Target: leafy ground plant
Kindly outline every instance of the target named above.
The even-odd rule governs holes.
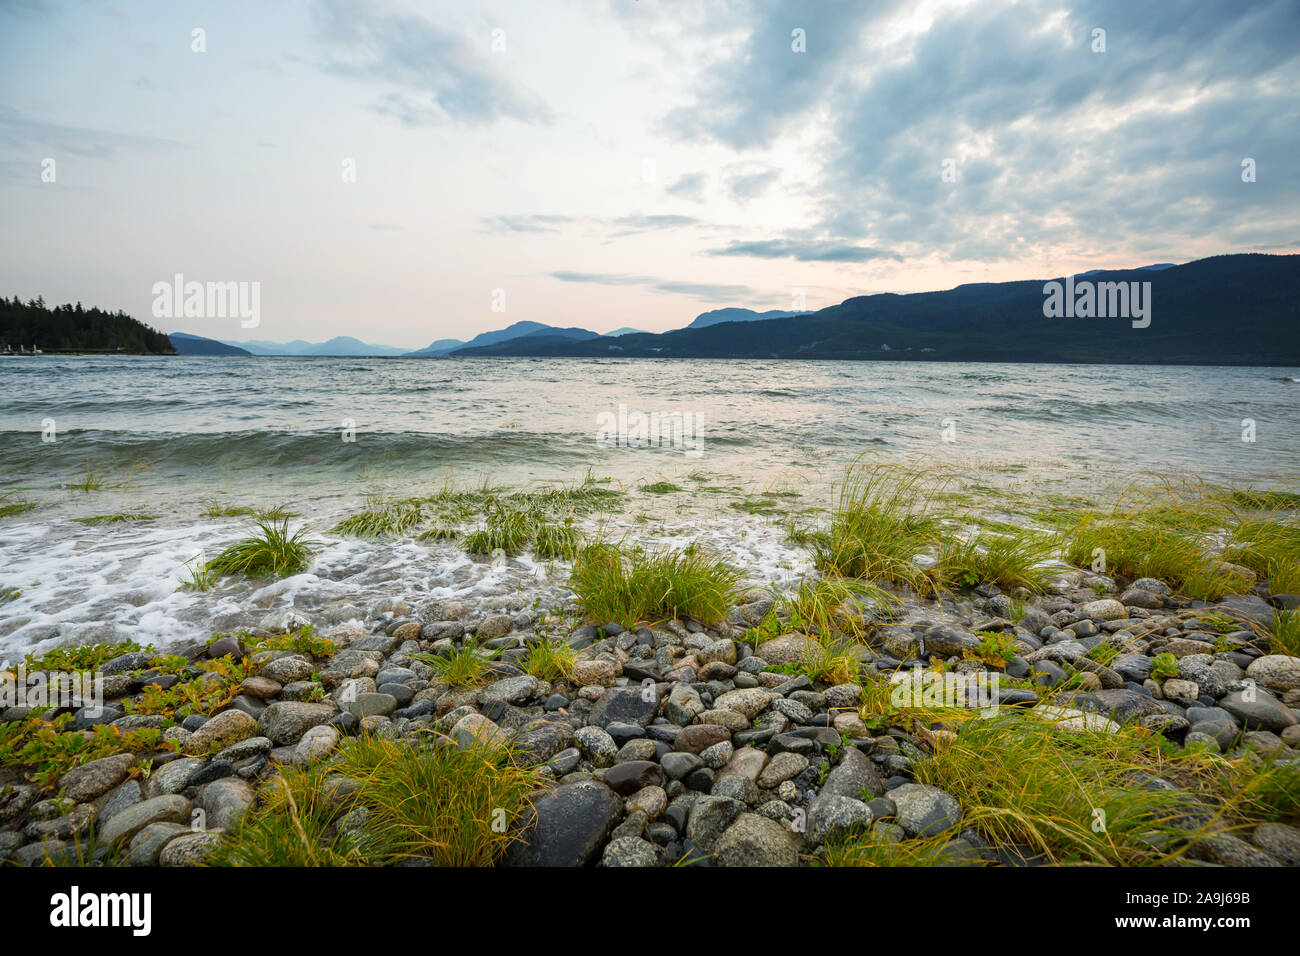
[[[99,725],[84,733],[66,732],[73,718],[71,714],[62,714],[49,723],[38,717],[0,724],[0,765],[28,768],[28,778],[41,786],[49,786],[74,767],[103,757],[121,753],[173,749],[174,744],[161,740],[161,730],[143,729],[125,732],[107,725]]]

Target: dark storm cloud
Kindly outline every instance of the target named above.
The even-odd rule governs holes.
[[[808,188],[816,200],[818,239],[861,241],[910,256],[927,254],[995,260],[1023,256],[1027,245],[1082,249],[1134,247],[1175,250],[1190,239],[1217,239],[1243,247],[1284,243],[1293,236],[1300,187],[1300,5],[1288,0],[1207,4],[1134,4],[1126,0],[1085,0],[1060,6],[1048,0],[1031,0],[1013,5],[981,3],[939,13],[932,25],[907,40],[908,53],[877,66],[864,56],[866,38],[888,25],[894,5],[818,5],[803,16],[800,5],[752,5],[753,29],[736,54],[714,65],[703,78],[697,103],[669,112],[668,128],[687,140],[724,143],[738,149],[769,145],[802,117],[823,116]],[[780,242],[735,242],[718,253],[773,257],[784,249]],[[800,19],[808,21],[809,53],[792,56],[784,38]],[[1243,184],[1240,165],[1246,156],[1258,163],[1258,181]],[[1105,29],[1106,52],[1092,50],[1094,28]],[[943,181],[946,159],[956,181]],[[820,48],[813,41],[829,33],[833,38]]]

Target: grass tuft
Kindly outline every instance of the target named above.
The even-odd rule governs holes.
[[[219,575],[240,574],[257,577],[280,577],[301,572],[308,566],[312,550],[302,530],[291,535],[288,530],[288,518],[265,512],[256,521],[258,533],[231,545],[203,565],[204,571]]]
[[[906,585],[923,594],[935,591],[934,581],[913,559],[928,549],[937,535],[937,518],[932,514],[938,490],[934,481],[923,471],[860,461],[849,468],[826,531],[807,534],[816,567],[827,575],[885,581]]]
[[[625,551],[605,543],[585,546],[574,560],[570,585],[578,597],[587,618],[595,622],[618,621],[630,626],[636,623],[688,617],[705,622],[718,622],[730,611],[744,574],[723,560],[694,545],[678,550],[651,553],[639,548]]]

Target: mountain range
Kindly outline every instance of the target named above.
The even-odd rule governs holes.
[[[1300,255],[1241,254],[1218,256],[1182,264],[1162,263],[1125,270],[1093,270],[1058,279],[964,284],[949,290],[908,294],[882,293],[854,297],[819,311],[759,311],[731,306],[702,313],[685,327],[660,334],[625,328],[604,334],[524,320],[468,340],[442,339],[414,352],[340,336],[325,343],[212,343],[257,354],[406,356],[415,357],[537,356],[704,357],[1157,364],[1300,365]],[[1118,283],[1140,295],[1132,303],[1150,311],[1146,317],[1048,318],[1046,290],[1054,280],[1068,292],[1091,285],[1104,291]],[[180,354],[232,354],[195,351],[207,340],[174,334],[171,342]]]
[[[455,357],[504,356],[779,358],[1074,363],[1300,366],[1300,255],[1237,254],[1212,257],[1179,265],[1161,264],[1124,270],[1095,270],[1070,277],[961,285],[949,290],[907,294],[885,293],[854,297],[819,311],[779,317],[720,322],[656,334],[621,335],[616,344],[602,339],[517,338],[494,345],[456,349]],[[1068,294],[1091,289],[1092,302],[1118,295],[1118,284],[1138,293],[1133,315],[1106,317],[1048,317],[1052,283]],[[1066,316],[1083,315],[1082,308],[1065,311]],[[1147,315],[1136,315],[1139,300]]]

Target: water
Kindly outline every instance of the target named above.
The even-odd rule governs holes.
[[[501,606],[563,597],[563,570],[520,558],[504,570],[470,560],[452,544],[342,541],[327,530],[373,495],[430,493],[444,483],[531,486],[580,479],[588,470],[631,492],[622,513],[587,522],[613,535],[667,544],[700,539],[731,553],[761,580],[789,580],[807,569],[806,555],[786,543],[777,521],[730,507],[761,490],[798,490],[800,507],[823,506],[844,465],[863,452],[946,465],[988,482],[1065,492],[1092,490],[1137,471],[1165,470],[1236,483],[1296,488],[1300,448],[1295,411],[1300,379],[1295,369],[689,360],[179,358],[49,357],[0,359],[0,489],[38,504],[35,510],[0,520],[0,586],[22,592],[0,604],[0,659],[65,641],[128,637],[161,646],[256,622],[267,610],[289,607],[339,620],[387,595],[419,599],[457,595]],[[208,593],[177,591],[188,559],[215,551],[246,533],[249,519],[202,517],[212,504],[254,507],[286,504],[321,544],[312,572],[268,587],[230,581]],[[697,456],[680,447],[600,447],[597,414],[632,413],[689,413],[699,425]],[[638,493],[636,485],[663,479],[688,488],[727,488],[726,493],[659,496]],[[71,519],[120,512],[148,512],[154,521],[88,527]],[[1242,441],[1244,419],[1255,422],[1255,442]],[[356,441],[343,440],[349,422]]]

